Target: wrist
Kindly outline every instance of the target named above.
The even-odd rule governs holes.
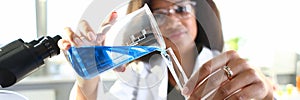
[[[100,81],[100,77],[95,77],[91,79],[85,79],[77,75],[76,78],[77,84],[80,88],[93,87],[97,86],[99,81]]]

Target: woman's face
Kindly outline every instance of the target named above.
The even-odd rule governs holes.
[[[177,46],[181,46],[192,45],[189,43],[194,43],[194,41],[197,35],[197,27],[196,20],[194,15],[194,11],[192,7],[192,5],[190,1],[186,1],[182,2],[182,0],[152,0],[152,4],[151,7],[153,14],[155,17],[158,23],[163,36],[165,37],[166,44],[169,48],[171,42]]]

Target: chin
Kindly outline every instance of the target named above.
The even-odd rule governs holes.
[[[179,38],[175,40],[171,40],[176,46],[185,47],[185,46],[192,45],[194,43],[193,39],[187,38]]]

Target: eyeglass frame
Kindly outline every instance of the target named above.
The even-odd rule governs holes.
[[[196,2],[194,1],[179,1],[181,2],[177,2],[170,6],[165,8],[160,8],[154,9],[152,10],[154,18],[156,19],[158,23],[162,23],[171,15],[173,15],[180,19],[186,19],[191,17],[191,16],[194,12],[194,8],[196,4]],[[179,8],[185,8],[185,11],[181,11],[179,10],[183,10]],[[165,18],[163,19],[158,17],[158,16],[163,17]],[[183,15],[180,13],[184,13],[188,15]]]

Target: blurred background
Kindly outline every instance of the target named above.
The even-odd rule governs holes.
[[[296,77],[300,70],[300,35],[299,25],[300,23],[300,13],[297,13],[300,8],[300,0],[214,0],[220,12],[221,19],[225,43],[225,51],[230,49],[237,50],[243,58],[246,58],[253,65],[259,68],[278,85],[276,93],[279,96],[287,98],[293,95],[296,85]],[[50,36],[60,35],[64,37],[64,27],[70,27],[75,30],[78,22],[85,10],[92,1],[93,0],[1,0],[0,3],[0,47],[11,41],[21,38],[25,41],[28,42],[41,36],[47,35]],[[75,77],[75,73],[65,59],[64,55],[61,53],[60,55],[49,59],[45,62],[45,65],[28,77],[18,83],[14,86],[6,89],[16,91],[30,98],[30,100],[39,100],[41,96],[45,100],[68,100],[69,92],[74,82]],[[109,6],[119,4],[128,0],[101,0]],[[98,14],[106,14],[100,12],[105,9],[100,9]],[[110,9],[105,10],[110,11]]]

